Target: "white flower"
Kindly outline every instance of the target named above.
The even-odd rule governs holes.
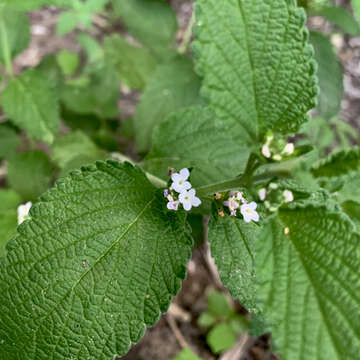
[[[173,182],[171,186],[176,192],[180,193],[191,188],[191,186],[190,182],[186,181],[189,178],[190,174],[189,170],[187,168],[183,168],[179,173],[174,173],[171,177],[171,178]]]
[[[186,211],[190,211],[192,207],[197,207],[201,204],[201,200],[197,197],[194,195],[196,194],[195,189],[188,190],[190,191],[184,190],[184,191],[180,193],[179,198],[180,203],[184,206],[183,207]]]
[[[295,148],[293,143],[288,143],[284,148],[282,152],[282,154],[289,155],[290,155],[294,152],[294,148]]]
[[[264,157],[268,158],[272,157],[271,156],[270,148],[268,144],[266,144],[262,146],[262,150],[261,151],[264,156]]]
[[[18,216],[18,224],[20,225],[21,223],[29,218],[29,212],[32,205],[32,203],[30,202],[26,202],[28,203],[19,206],[17,210]]]
[[[259,188],[258,194],[261,201],[264,201],[266,197],[266,190],[265,188],[261,188],[260,190]]]
[[[293,193],[289,190],[284,190],[283,193],[284,198],[286,203],[292,202],[294,199]]]
[[[167,203],[167,207],[169,210],[173,210],[177,211],[178,210],[179,202],[180,201],[170,201]]]
[[[240,206],[238,202],[235,199],[235,197],[230,197],[228,201],[224,201],[223,204],[228,207],[230,211],[234,211],[235,210]]]
[[[243,216],[245,222],[248,223],[253,220],[254,221],[256,222],[259,221],[259,215],[256,211],[257,205],[255,202],[252,202],[248,204],[243,204],[240,209],[240,211]]]

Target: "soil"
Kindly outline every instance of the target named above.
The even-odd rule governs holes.
[[[147,330],[146,334],[138,344],[133,346],[128,354],[120,359],[129,360],[167,360],[172,359],[186,343],[204,360],[216,359],[205,342],[205,334],[197,325],[198,316],[206,309],[206,295],[211,288],[221,289],[226,292],[222,287],[219,281],[216,268],[209,255],[208,244],[205,242],[195,250],[192,259],[188,265],[188,273],[181,290],[170,308],[168,315],[163,315],[158,323],[153,327]],[[32,39],[29,48],[15,59],[15,72],[19,73],[27,68],[36,66],[44,56],[55,53],[62,49],[67,49],[73,51],[80,51],[75,39],[76,31],[67,36],[60,38],[55,35],[55,26],[60,10],[53,7],[48,7],[30,13]],[[341,36],[334,38],[338,54],[345,71],[344,80],[345,94],[340,115],[342,119],[360,128],[360,37]],[[242,336],[236,345],[237,353],[222,354],[219,358],[223,360],[270,360],[278,358],[271,352],[269,334],[262,337],[256,338]],[[192,1],[171,0],[171,4],[177,12],[180,28],[177,39],[180,43],[192,13]],[[140,94],[122,87],[119,102],[122,112],[127,117],[133,114]],[[326,32],[333,28],[325,20],[317,19],[309,21],[310,26],[321,29]],[[96,21],[93,35],[101,38],[103,30],[101,18]],[[349,1],[338,1],[338,5],[349,6]],[[239,304],[234,303],[241,313],[245,310]],[[113,30],[124,32],[121,26]]]

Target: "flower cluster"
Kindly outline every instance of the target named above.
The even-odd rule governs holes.
[[[262,147],[261,152],[264,157],[270,159],[270,158],[275,161],[280,161],[285,157],[289,156],[294,153],[295,148],[293,143],[286,143],[283,141],[274,141],[274,136],[270,133],[266,136],[266,140],[265,143]]]
[[[18,218],[18,225],[19,225],[24,221],[30,218],[29,216],[29,212],[32,205],[32,203],[30,202],[25,203],[27,204],[19,205],[19,206],[17,210]]]
[[[201,201],[196,195],[195,189],[193,189],[191,184],[188,180],[190,176],[190,172],[187,168],[183,168],[179,173],[173,173],[171,176],[172,183],[169,189],[164,189],[164,197],[166,197],[168,201],[167,206],[168,209],[178,211],[180,203],[186,211],[190,211],[192,207],[197,207],[201,205]]]
[[[272,182],[266,187],[268,188],[263,188],[259,189],[258,194],[260,201],[264,202],[264,206],[271,212],[277,211],[280,206],[284,203],[289,203],[294,200],[294,196],[292,191],[287,189],[280,188],[278,184]]]
[[[238,215],[238,211],[241,214],[245,222],[250,223],[248,222],[255,221],[255,222],[259,221],[259,214],[256,212],[257,204],[253,202],[248,203],[244,196],[243,192],[235,191],[231,191],[233,192],[228,193],[228,199],[222,202],[223,206],[227,207],[229,211],[230,215],[235,217]],[[215,199],[219,200],[222,196],[219,194],[215,194]],[[226,215],[221,209],[218,213],[222,216]]]

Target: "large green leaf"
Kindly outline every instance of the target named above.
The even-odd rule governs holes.
[[[318,105],[317,109],[320,115],[327,119],[329,119],[335,115],[340,111],[341,102],[344,90],[343,85],[343,72],[340,63],[337,58],[330,40],[325,36],[318,32],[311,32],[310,39],[311,44],[314,46],[315,52],[315,58],[319,66],[318,72],[320,91]]]
[[[26,355],[26,360],[71,359],[84,360],[88,359],[109,360],[126,353],[132,343],[139,340],[147,327],[159,319],[160,313],[167,310],[171,299],[178,291],[186,270],[185,264],[190,259],[192,240],[184,229],[183,220],[178,222],[176,213],[165,214],[153,187],[140,169],[127,163],[99,162],[57,182],[56,186],[42,197],[41,202],[33,206],[30,213],[32,219],[18,227],[18,235],[8,244],[8,255],[0,264],[0,358],[9,360],[18,359]]]
[[[256,289],[254,265],[254,248],[256,237],[256,229],[254,224],[247,224],[243,221],[236,218],[227,217],[221,218],[216,222],[212,219],[209,226],[209,239],[211,246],[211,254],[214,259],[220,274],[221,279],[223,283],[229,290],[232,296],[237,299],[250,311],[257,312],[258,308],[256,304]]]
[[[344,8],[340,6],[329,6],[325,7],[322,7],[318,10],[316,12],[317,15],[321,15],[325,17],[329,21],[337,25],[343,30],[351,35],[356,36],[360,36],[360,25],[354,18],[351,13]]]
[[[339,177],[350,173],[360,169],[360,148],[353,148],[355,149],[339,151],[331,155],[326,159],[321,161],[313,166],[311,170],[313,175],[316,177]]]
[[[156,0],[113,0],[112,4],[117,15],[121,16],[124,23],[130,33],[141,42],[152,50],[157,57],[164,59],[171,55],[171,48],[175,40],[175,36],[177,29],[177,23],[176,14],[167,3]]]
[[[114,65],[114,67],[118,74],[121,81],[122,82],[131,88],[142,90],[144,88],[148,80],[154,71],[157,65],[157,61],[147,49],[143,47],[133,45],[129,43],[121,37],[117,35],[112,35],[114,36],[107,37],[104,42],[105,55]]]
[[[360,2],[357,0],[351,0],[352,8],[353,6],[354,15],[359,24],[360,24]]]
[[[35,200],[44,192],[49,188],[52,178],[52,167],[49,158],[44,152],[35,150],[17,154],[9,160],[7,170],[8,172],[7,177],[9,185],[21,196],[24,201]]]
[[[360,278],[358,266],[360,259],[360,235],[354,232],[354,226],[344,214],[333,212],[324,207],[307,206],[303,208],[285,209],[281,210],[278,217],[273,219],[256,243],[256,271],[259,289],[264,301],[265,314],[269,317],[273,337],[283,360],[311,360],[336,359],[340,360],[357,358],[360,351]],[[288,236],[283,232],[287,227]]]
[[[308,32],[304,29],[305,13],[303,9],[297,8],[295,0],[280,0],[276,1],[262,0],[198,0],[196,11],[197,22],[194,47],[197,63],[197,70],[204,78],[202,93],[207,99],[218,118],[232,126],[232,133],[237,135],[240,140],[252,145],[256,140],[260,140],[268,129],[285,134],[296,131],[306,119],[306,114],[315,104],[315,97],[317,90],[313,52],[308,43]]]
[[[199,98],[200,80],[194,72],[192,60],[184,56],[177,56],[168,62],[158,66],[149,81],[138,105],[135,116],[136,143],[138,151],[146,151],[150,146],[153,127],[165,120],[170,113],[195,104],[199,103]]]
[[[242,144],[235,141],[228,133],[224,124],[217,122],[213,113],[205,108],[197,107],[193,107],[179,111],[171,116],[156,128],[153,135],[152,150],[147,157],[144,164],[147,170],[164,179],[168,179],[168,171],[171,166],[177,169],[188,167],[194,167],[191,176],[191,181],[194,186],[199,186],[227,179],[234,176],[234,170],[236,175],[243,171],[249,155],[249,150]]]
[[[21,12],[15,11],[8,7],[0,7],[0,63],[5,64],[6,62],[6,54],[3,52],[6,47],[9,53],[10,60],[23,50],[25,49],[29,42],[30,38],[30,29],[29,22],[28,18],[26,14]]]
[[[43,74],[36,70],[29,70],[17,77],[12,79],[9,84],[3,92],[1,100],[4,111],[7,115],[14,123],[27,132],[29,136],[47,143],[52,143],[58,131],[60,118],[59,115],[59,107],[57,94],[51,81]]]

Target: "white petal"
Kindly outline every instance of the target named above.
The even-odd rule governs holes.
[[[261,201],[264,201],[266,197],[266,190],[265,188],[261,188],[258,193],[259,197]]]
[[[252,219],[253,221],[258,222],[259,220],[259,215],[255,210],[252,215]]]
[[[242,214],[245,222],[247,223],[251,222],[252,219],[251,216],[250,216],[247,214]]]
[[[171,180],[175,182],[180,181],[178,180],[182,179],[181,175],[177,173],[175,173],[171,176]]]
[[[186,203],[181,203],[183,204],[183,208],[187,211],[191,210],[192,206],[193,205],[189,202],[184,202]]]
[[[188,169],[186,168],[184,168],[179,171],[181,172],[179,172],[181,177],[185,180],[187,180],[190,175],[190,173]]]
[[[188,191],[189,196],[192,198],[194,198],[196,193],[195,189],[192,189]]]
[[[183,185],[179,185],[178,182],[173,182],[171,186],[176,192],[180,193],[184,190]]]
[[[194,197],[193,202],[192,200],[192,204],[195,208],[196,207],[200,206],[201,202],[201,201],[198,197]]]
[[[265,158],[270,158],[271,156],[271,154],[270,149],[268,145],[263,145],[262,149],[261,153],[262,151],[263,156],[267,157]]]
[[[183,186],[185,190],[191,189],[192,185],[191,187],[191,183],[186,181],[186,182],[183,183]]]
[[[183,191],[179,194],[179,200],[182,204],[184,201],[184,199],[188,192],[185,190]]]
[[[294,144],[292,143],[288,143],[285,147],[283,151],[283,153],[287,155],[291,155],[294,151]]]
[[[248,205],[250,209],[255,210],[257,207],[257,203],[253,201],[254,202],[249,203]]]

